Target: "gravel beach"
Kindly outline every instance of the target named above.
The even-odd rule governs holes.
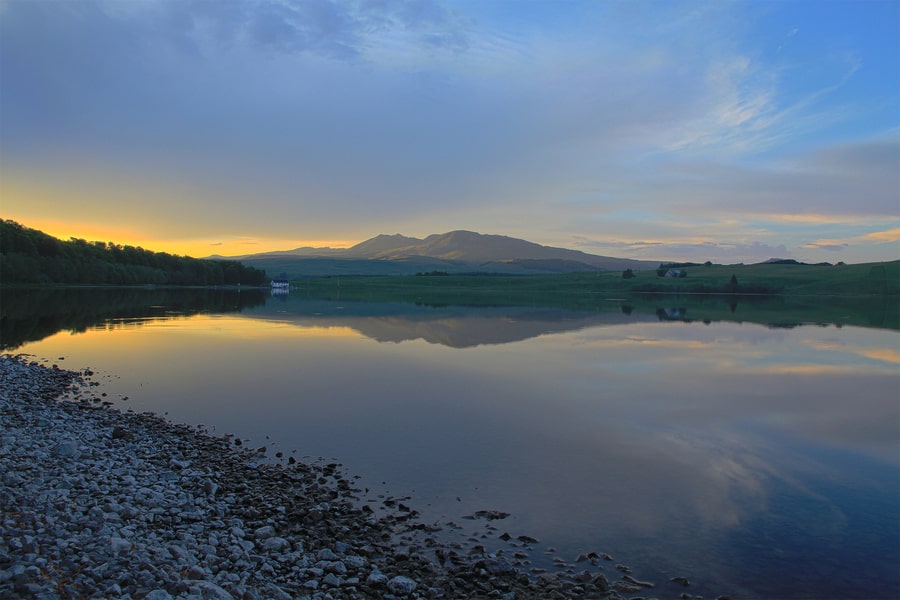
[[[79,373],[46,366],[25,356],[2,355],[0,367],[0,598],[125,598],[159,600],[174,598],[234,599],[445,598],[577,598],[686,597],[686,581],[669,581],[659,588],[630,576],[629,569],[593,552],[556,573],[534,573],[523,567],[522,554],[489,553],[478,547],[464,548],[439,542],[404,502],[389,502],[390,510],[376,512],[358,498],[359,492],[337,466],[302,463],[275,464],[262,459],[258,450],[239,446],[228,436],[214,436],[196,428],[172,424],[155,415],[119,411],[98,399],[91,371]]]

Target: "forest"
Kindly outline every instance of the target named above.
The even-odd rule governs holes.
[[[267,282],[265,271],[230,260],[207,260],[150,251],[139,247],[73,238],[67,241],[60,240],[41,231],[29,228],[11,220],[0,220],[0,283],[7,284],[174,285],[263,285]]]

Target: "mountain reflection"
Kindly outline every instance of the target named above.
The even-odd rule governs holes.
[[[456,348],[464,348],[482,345],[511,343],[548,334],[582,329],[602,325],[614,325],[645,320],[656,320],[648,315],[625,315],[621,313],[583,313],[563,310],[526,307],[426,307],[400,303],[358,304],[299,300],[274,312],[270,306],[256,308],[245,313],[248,317],[277,320],[303,327],[329,326],[350,328],[371,339],[385,343],[396,343],[420,339],[430,343]]]
[[[261,289],[172,289],[116,288],[12,289],[0,287],[0,350],[13,350],[27,342],[40,340],[62,330],[78,333],[97,326],[108,328],[140,325],[150,320],[181,318],[201,313],[241,313],[249,319],[275,320],[301,327],[346,327],[378,342],[393,343],[416,340],[458,348],[511,343],[544,335],[601,326],[655,321],[711,323],[717,321],[753,322],[786,329],[806,324],[848,324],[895,329],[893,322],[884,318],[884,303],[877,298],[858,300],[851,311],[845,302],[799,304],[781,299],[745,299],[705,297],[675,299],[667,296],[600,301],[594,311],[586,311],[582,302],[577,309],[563,306],[487,306],[433,305],[409,302],[370,302],[317,299],[294,294],[272,295]]]
[[[181,423],[204,423],[214,431],[234,433],[250,443],[345,464],[375,496],[400,492],[415,497],[423,522],[440,524],[449,540],[477,539],[491,550],[516,551],[499,536],[502,531],[541,539],[528,556],[535,568],[552,568],[555,555],[571,560],[588,550],[609,552],[624,564],[641,565],[640,578],[665,584],[673,574],[691,578],[691,595],[804,599],[823,589],[833,597],[884,598],[883,589],[897,589],[898,529],[898,332],[871,326],[876,320],[846,306],[801,300],[739,301],[732,313],[731,299],[654,297],[599,301],[595,310],[558,306],[466,306],[314,299],[298,293],[275,297],[263,292],[124,290],[59,290],[47,297],[24,292],[2,298],[3,343],[64,328],[82,335],[55,335],[22,347],[24,352],[109,374],[104,389],[110,398],[128,396],[124,409],[155,412]],[[486,539],[483,522],[461,519],[483,508],[511,513]],[[855,573],[853,578],[833,578],[839,572]]]

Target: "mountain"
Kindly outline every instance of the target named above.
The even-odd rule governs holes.
[[[422,271],[477,272],[519,274],[657,268],[658,262],[633,260],[595,255],[579,251],[546,246],[516,238],[460,230],[439,234],[434,234],[422,239],[397,234],[389,235],[381,234],[347,249],[317,248],[302,247],[291,250],[231,257],[258,268],[265,268],[269,274],[285,272],[289,277],[336,274],[410,274]]]
[[[414,246],[421,243],[423,240],[416,238],[409,237],[398,234],[390,235],[380,234],[380,235],[360,243],[348,249],[347,252],[349,256],[360,258],[375,258],[380,254],[401,248]]]

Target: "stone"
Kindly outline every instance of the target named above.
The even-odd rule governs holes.
[[[577,573],[574,577],[575,580],[579,582],[584,583],[591,581],[593,579],[593,575],[587,570]]]
[[[418,584],[413,580],[404,576],[395,576],[388,581],[387,584],[388,589],[393,593],[399,595],[407,595],[414,591]]]
[[[219,485],[211,480],[205,480],[203,484],[203,492],[210,496],[214,497],[218,491]]]
[[[189,589],[192,593],[196,593],[204,600],[235,600],[233,596],[223,588],[211,582],[200,580],[198,581],[188,581]]]
[[[648,582],[638,580],[633,577],[629,575],[624,575],[623,580],[641,587],[651,588],[655,587],[655,584]]]
[[[495,557],[490,557],[482,562],[483,566],[488,573],[494,575],[503,575],[515,572],[515,567],[508,561],[504,559]]]
[[[326,573],[334,573],[338,575],[343,575],[347,573],[347,569],[343,561],[326,561],[323,568]]]
[[[331,561],[338,560],[338,556],[329,548],[325,548],[318,551],[316,556],[320,560]]]
[[[78,443],[74,440],[69,439],[61,441],[55,445],[52,451],[56,456],[78,458],[80,454],[78,447]]]
[[[257,528],[254,532],[255,537],[260,539],[271,538],[275,536],[275,528],[270,525]]]
[[[499,520],[504,519],[510,516],[510,513],[505,512],[496,510],[478,510],[473,515],[464,518],[481,518],[491,520]]]
[[[118,537],[111,537],[110,540],[110,545],[112,550],[114,554],[120,554],[129,552],[131,549],[131,543],[128,541]]]
[[[592,579],[592,585],[596,588],[601,592],[607,592],[610,587],[608,580],[603,573],[599,573]]]
[[[280,552],[290,547],[290,543],[285,538],[279,537],[270,537],[263,542],[262,547],[264,551],[271,552]]]
[[[351,555],[344,558],[343,562],[353,568],[359,569],[366,565],[366,561],[363,557],[355,555]]]
[[[615,591],[623,593],[633,593],[638,592],[642,590],[641,586],[636,585],[632,583],[622,580],[620,580],[613,583],[612,587]]]
[[[186,574],[188,578],[197,580],[201,580],[206,579],[206,574],[201,567],[195,565],[188,568]]]
[[[388,577],[383,573],[379,569],[375,568],[370,573],[366,580],[366,584],[371,586],[375,586],[386,585],[388,582]]]
[[[272,600],[293,600],[293,596],[285,591],[280,587],[274,584],[270,583],[265,588],[266,597]]]

